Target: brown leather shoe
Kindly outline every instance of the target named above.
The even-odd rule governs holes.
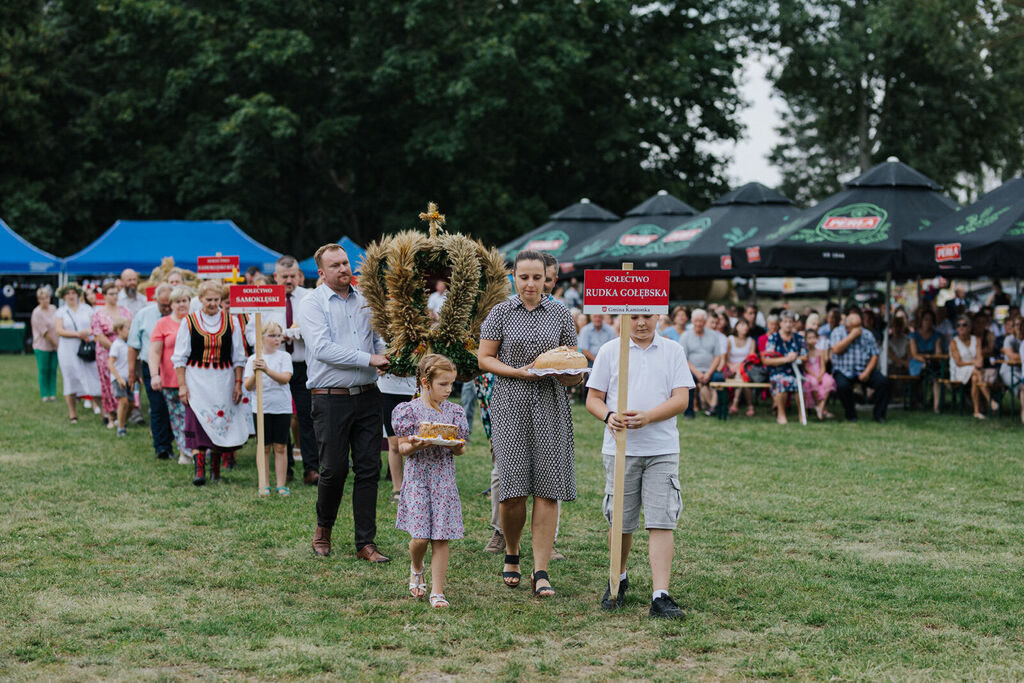
[[[387,563],[391,559],[383,555],[382,555],[374,544],[371,543],[366,545],[356,553],[357,557],[373,563]]]
[[[307,470],[304,476],[304,484],[309,486],[316,485],[318,482],[320,477],[319,473],[313,470]]]
[[[319,556],[326,557],[330,555],[331,549],[331,538],[332,528],[317,526],[312,543],[312,548],[315,554]]]

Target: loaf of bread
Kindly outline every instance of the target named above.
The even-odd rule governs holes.
[[[444,423],[436,423],[422,420],[419,424],[418,436],[425,439],[442,439],[452,441],[458,440],[456,425]]]
[[[565,370],[586,368],[589,364],[583,354],[566,346],[561,346],[540,354],[534,362],[534,368],[539,369],[550,369]]]

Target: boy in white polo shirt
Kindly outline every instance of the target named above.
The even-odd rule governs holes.
[[[628,411],[620,415],[610,407],[617,405],[619,359],[619,339],[608,342],[598,351],[588,383],[587,410],[608,425],[602,449],[606,473],[604,515],[611,524],[613,480],[616,445],[614,432],[627,428],[621,571],[618,595],[613,598],[608,587],[601,602],[603,609],[614,609],[621,606],[628,583],[626,564],[635,531],[639,526],[640,506],[644,509],[645,525],[649,532],[649,551],[653,591],[649,616],[663,618],[683,618],[685,614],[667,593],[673,550],[673,535],[682,507],[678,470],[680,446],[676,417],[686,409],[690,390],[695,384],[682,347],[672,340],[656,335],[657,315],[632,315],[629,349]]]

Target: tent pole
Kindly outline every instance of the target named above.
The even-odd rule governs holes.
[[[751,277],[751,292],[752,302],[756,307],[757,301],[757,276],[755,275]]]
[[[885,312],[885,327],[883,337],[883,343],[881,351],[882,356],[880,362],[881,372],[888,376],[888,349],[891,317],[892,287],[892,275],[890,270],[886,274],[886,289]]]

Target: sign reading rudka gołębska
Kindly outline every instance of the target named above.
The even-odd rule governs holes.
[[[230,289],[230,306],[231,314],[246,314],[267,313],[275,311],[283,312],[286,307],[286,297],[284,285],[232,285]]]
[[[222,279],[231,277],[238,271],[240,263],[240,256],[227,256],[217,255],[215,256],[200,256],[197,260],[197,276],[202,279]]]
[[[584,276],[584,304],[583,313],[588,314],[668,314],[670,271],[666,270],[586,270]]]

